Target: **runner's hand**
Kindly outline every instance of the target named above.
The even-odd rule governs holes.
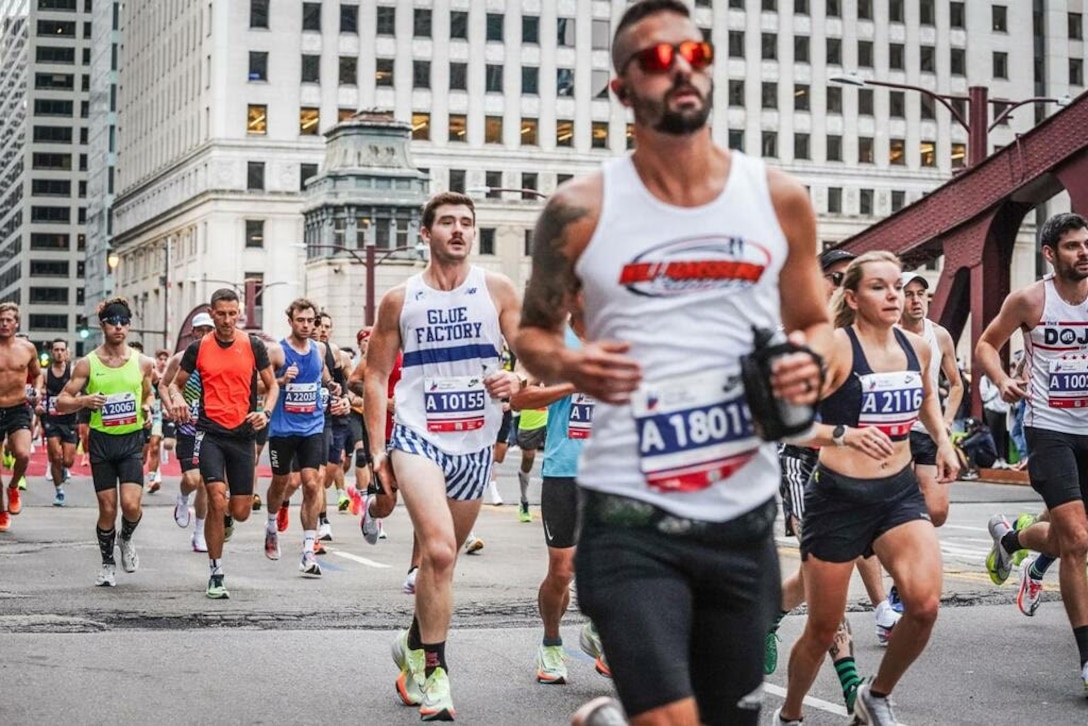
[[[247,416],[245,420],[249,423],[253,431],[259,431],[266,427],[268,424],[269,419],[265,412],[263,410],[250,412]]]
[[[1001,398],[1008,403],[1015,403],[1024,398],[1028,398],[1027,388],[1027,381],[1008,377],[999,386]]]
[[[170,417],[175,423],[183,424],[189,422],[190,418],[190,406],[179,396],[170,395],[170,400],[165,408],[169,411]]]
[[[868,427],[860,428],[848,427],[843,437],[844,442],[848,446],[868,455],[874,459],[881,460],[891,457],[895,452],[894,447],[889,437],[882,431],[875,427]]]
[[[141,406],[142,410],[143,418],[143,428],[148,429],[152,428],[152,406],[145,404]]]
[[[100,410],[106,401],[106,396],[100,393],[83,395],[82,399],[84,408],[87,408],[93,410]]]
[[[642,379],[641,368],[636,360],[626,355],[630,348],[630,343],[614,341],[599,341],[587,344],[579,352],[568,351],[565,355],[565,361],[561,374],[562,378],[575,386],[576,391],[588,394],[599,401],[611,404],[629,404],[633,392],[638,389]]]
[[[349,401],[345,398],[339,398],[335,397],[331,399],[330,408],[331,415],[339,417],[348,415],[350,413],[351,409]]]
[[[294,380],[297,376],[299,372],[297,365],[293,364],[288,366],[284,373],[283,377],[285,383],[289,383]]]
[[[373,472],[378,481],[381,488],[386,495],[392,496],[397,488],[397,484],[390,458],[386,452],[372,454],[373,466]]]
[[[520,381],[515,373],[503,370],[499,370],[484,378],[483,382],[490,397],[496,399],[509,398],[512,394],[520,389]]]
[[[340,396],[342,391],[340,385],[336,381],[332,381],[326,386],[332,396]]]
[[[780,356],[772,362],[771,386],[775,397],[784,400],[793,405],[813,405],[819,398],[823,377],[819,359],[808,349]],[[793,331],[788,337],[790,343],[800,346],[805,346],[805,335],[799,331]]]
[[[960,462],[955,452],[952,444],[946,440],[944,444],[940,445],[938,449],[936,460],[938,471],[937,481],[940,483],[949,483],[954,481],[958,478],[960,471]]]

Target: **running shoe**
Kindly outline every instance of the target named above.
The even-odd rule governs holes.
[[[206,553],[208,549],[203,530],[198,531],[194,531],[191,537],[191,547],[194,552],[202,553]]]
[[[1037,520],[1036,515],[1026,513],[1018,516],[1013,525],[1014,530],[1019,532],[1034,524]],[[1011,561],[1014,569],[1019,567],[1022,562],[1032,553],[1027,549],[1021,549],[1013,553]]]
[[[900,613],[896,612],[891,603],[887,600],[883,600],[876,608],[874,613],[876,632],[879,644],[883,647],[887,645],[891,637],[893,629],[901,617]]]
[[[191,520],[189,505],[189,500],[188,496],[179,494],[176,498],[176,502],[174,510],[174,518],[177,525],[182,528],[188,528]]]
[[[422,689],[422,700],[420,704],[420,716],[422,721],[453,721],[456,715],[451,696],[449,679],[443,667],[439,666],[426,679]]]
[[[339,490],[338,507],[338,512],[347,512],[351,505],[351,499],[344,490]]]
[[[599,674],[607,678],[611,678],[611,672],[606,660],[600,638],[592,622],[587,622],[582,628],[580,633],[579,642],[580,647],[583,652],[595,659],[595,668]]]
[[[314,555],[327,555],[327,550],[321,542],[318,539],[314,544]]]
[[[877,697],[871,694],[871,685],[868,681],[859,688],[855,705],[854,723],[870,726],[895,726],[899,723],[896,719],[890,697]]]
[[[319,525],[317,534],[318,540],[328,542],[333,541],[333,538],[331,528],[331,524],[327,521],[319,522]]]
[[[388,538],[386,531],[384,527],[384,520],[380,519],[378,521],[379,532],[378,539],[383,540],[389,539]]]
[[[858,691],[861,683],[860,681],[849,685],[844,695],[844,700],[848,715],[852,715],[854,714]]]
[[[380,534],[381,524],[380,520],[372,516],[369,511],[372,497],[368,496],[365,503],[360,524],[362,534],[366,542],[372,545],[376,545]]]
[[[1011,572],[1011,558],[1001,543],[1003,536],[1013,529],[1004,515],[997,514],[990,518],[988,525],[988,529],[993,541],[993,545],[986,559],[986,568],[992,582],[996,585],[1001,585],[1007,580]]]
[[[132,539],[118,538],[121,556],[122,569],[128,573],[133,573],[138,569],[139,563],[139,559]]]
[[[490,499],[488,503],[494,506],[502,506],[504,502],[499,493],[497,486],[497,482],[495,479],[491,479],[488,484],[485,490]]]
[[[1040,605],[1043,588],[1042,580],[1036,580],[1030,576],[1030,570],[1035,561],[1034,557],[1023,562],[1020,568],[1021,572],[1020,586],[1017,601],[1018,609],[1026,616],[1032,617]]]
[[[22,476],[17,483],[16,488],[21,491],[26,491],[28,484],[26,477]]]
[[[21,493],[18,488],[9,487],[8,492],[9,497],[8,512],[12,515],[18,515],[21,511],[22,507],[21,500]]]
[[[404,594],[413,595],[415,594],[416,580],[418,572],[418,567],[412,567],[409,571],[403,584],[402,585],[402,591]]]
[[[529,523],[533,520],[529,510],[528,502],[521,501],[519,505],[518,516],[519,521],[523,523]]]
[[[5,532],[9,530],[10,526],[10,514],[6,511],[2,511],[0,514],[0,532]]]
[[[223,539],[224,543],[229,542],[232,537],[234,532],[235,524],[233,517],[229,515],[225,515],[224,526],[224,537]]]
[[[471,555],[476,554],[484,547],[484,543],[482,539],[471,533],[466,540],[464,546],[465,553]]]
[[[225,587],[224,578],[224,574],[213,574],[210,577],[206,592],[206,596],[210,599],[229,599],[229,593]]]
[[[5,451],[3,458],[3,468],[10,470],[13,468],[15,461],[15,457],[11,454]]]
[[[280,559],[281,553],[278,541],[278,532],[266,530],[266,534],[264,544],[264,551],[267,558],[274,561]]]
[[[772,721],[773,726],[803,726],[803,719],[791,720],[783,719],[781,715],[782,707],[780,707],[773,712]]]
[[[395,685],[398,695],[403,703],[410,706],[420,705],[423,699],[422,688],[424,683],[425,665],[425,655],[423,649],[411,650],[408,646],[408,630],[403,630],[398,632],[392,644],[392,657],[400,671]]]
[[[151,494],[157,493],[161,487],[161,481],[157,480],[154,476],[149,475],[148,480],[148,493]]]
[[[289,509],[288,502],[284,502],[279,509],[276,516],[276,526],[278,532],[284,532],[288,528],[289,522]]]
[[[902,615],[904,611],[904,607],[898,591],[897,586],[893,585],[890,589],[888,595],[888,603],[893,610],[900,615]]]
[[[537,672],[536,677],[538,682],[544,684],[566,684],[567,674],[564,651],[562,645],[550,646],[541,645],[538,650],[537,659]]]
[[[1082,668],[1081,674],[1081,678],[1084,684],[1085,696],[1088,697],[1088,662]]]
[[[71,473],[69,469],[65,467],[62,471],[64,476],[62,476],[63,482],[68,483],[71,479]]]
[[[55,497],[53,502],[53,506],[58,507],[63,507],[65,504],[65,493],[62,488],[56,488],[55,493]]]
[[[770,632],[766,635],[765,642],[765,654],[764,671],[765,675],[771,675],[776,671],[778,660],[778,643],[780,639],[776,632]]]
[[[299,570],[302,576],[310,578],[320,578],[322,575],[322,571],[313,552],[303,552],[299,566]]]
[[[116,577],[115,573],[116,567],[114,564],[102,564],[101,569],[95,581],[95,585],[101,587],[114,587],[116,584]]]
[[[257,512],[261,511],[263,505],[262,500],[259,494],[254,493],[251,507],[251,511]]]
[[[356,487],[353,486],[348,488],[348,493],[350,500],[350,511],[353,516],[360,516],[362,510],[363,498],[359,491]]]
[[[584,726],[627,726],[628,722],[620,703],[611,697],[603,696],[589,701],[578,709],[572,717],[572,722],[580,723]]]

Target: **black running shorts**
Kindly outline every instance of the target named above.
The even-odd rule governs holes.
[[[195,441],[195,436],[178,433],[175,450],[182,473],[199,469],[198,464],[194,461]]]
[[[207,485],[222,481],[227,484],[231,496],[251,496],[253,492],[255,469],[255,449],[252,436],[233,436],[197,430],[193,458],[198,465],[202,478]]]
[[[31,410],[29,406],[25,404],[19,404],[17,405],[4,408],[0,408],[0,438],[5,437],[14,432],[22,429],[31,430]]]
[[[143,462],[144,430],[139,430],[124,434],[109,434],[93,429],[89,433],[89,458],[94,486],[96,492],[110,490],[121,484],[134,484],[143,487]]]
[[[577,539],[576,531],[577,527],[578,499],[576,483],[574,477],[544,477],[542,485],[541,510],[547,546],[551,548],[569,548],[575,546]]]
[[[910,431],[910,447],[913,460],[915,465],[919,465],[936,466],[937,448],[936,444],[930,435],[924,431]]]
[[[265,426],[256,432],[254,438],[254,442],[256,446],[263,447],[267,444],[269,437],[269,427]]]
[[[786,444],[779,448],[779,459],[781,468],[780,493],[784,518],[785,535],[790,536],[800,535],[794,529],[794,524],[803,523],[805,513],[804,502],[804,492],[815,470],[818,458],[818,450]]]
[[[322,431],[308,436],[297,435],[279,436],[269,436],[269,451],[270,463],[274,475],[283,476],[302,469],[317,469],[325,463],[325,435]]]
[[[328,448],[327,453],[327,463],[341,466],[345,452],[345,443],[350,431],[350,427],[347,421],[334,423],[326,428],[327,436],[326,440]]]
[[[78,443],[78,435],[75,423],[67,424],[53,423],[46,419],[43,424],[45,434],[47,439],[54,438],[58,438],[65,444],[74,445]]]
[[[1030,453],[1027,466],[1032,486],[1041,495],[1049,510],[1070,502],[1081,500],[1088,502],[1088,436],[1072,434],[1025,426],[1024,430]]]

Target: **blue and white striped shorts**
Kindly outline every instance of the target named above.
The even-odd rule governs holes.
[[[459,501],[471,501],[481,498],[485,488],[490,479],[493,462],[493,449],[489,447],[470,454],[454,455],[445,453],[417,434],[414,430],[398,424],[394,428],[388,448],[424,457],[435,463],[442,471],[445,477],[447,497]]]

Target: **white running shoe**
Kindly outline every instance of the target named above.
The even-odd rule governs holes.
[[[116,566],[112,564],[102,564],[101,569],[95,581],[95,585],[101,587],[114,587],[116,584],[116,579],[115,574]]]
[[[464,549],[466,554],[477,554],[484,546],[484,541],[473,533],[470,533],[464,544]]]
[[[189,526],[191,519],[189,505],[189,499],[188,495],[182,495],[177,495],[174,511],[174,518],[177,525],[183,529]]]
[[[388,539],[387,533],[384,528],[384,520],[378,520],[379,527],[379,531],[378,540],[384,540]]]
[[[488,503],[494,506],[502,506],[504,502],[497,488],[497,479],[491,479],[486,488],[486,494],[490,500]]]
[[[299,570],[302,576],[310,578],[319,578],[323,575],[320,567],[313,552],[303,552],[299,566]]]
[[[416,578],[418,573],[418,567],[412,567],[409,572],[402,586],[402,593],[410,595],[414,595],[415,593]]]
[[[118,538],[121,557],[122,569],[128,573],[133,573],[138,569],[139,563],[139,559],[132,539]]]
[[[1044,588],[1041,580],[1035,580],[1030,575],[1030,570],[1035,560],[1034,556],[1021,564],[1021,579],[1019,592],[1017,598],[1017,604],[1020,611],[1026,616],[1033,617],[1041,602],[1041,595]]]
[[[874,613],[876,630],[878,641],[881,646],[887,646],[895,626],[901,617],[900,613],[896,611],[888,600],[883,600],[876,608]]]
[[[380,520],[372,516],[369,511],[369,508],[374,499],[374,495],[368,495],[364,501],[360,524],[362,534],[366,542],[372,545],[376,544],[378,540],[380,532]]]
[[[321,541],[332,541],[333,539],[331,527],[330,523],[326,521],[319,524],[317,535],[317,539]]]
[[[205,553],[208,551],[207,545],[204,534],[202,530],[198,532],[194,530],[191,540],[191,547],[194,552]]]
[[[898,722],[894,713],[893,704],[890,697],[877,697],[872,695],[870,682],[866,682],[858,690],[855,706],[854,723],[870,726],[896,726]]]
[[[783,719],[781,715],[782,707],[779,707],[774,713],[772,717],[772,726],[803,726],[803,720],[791,720]]]

